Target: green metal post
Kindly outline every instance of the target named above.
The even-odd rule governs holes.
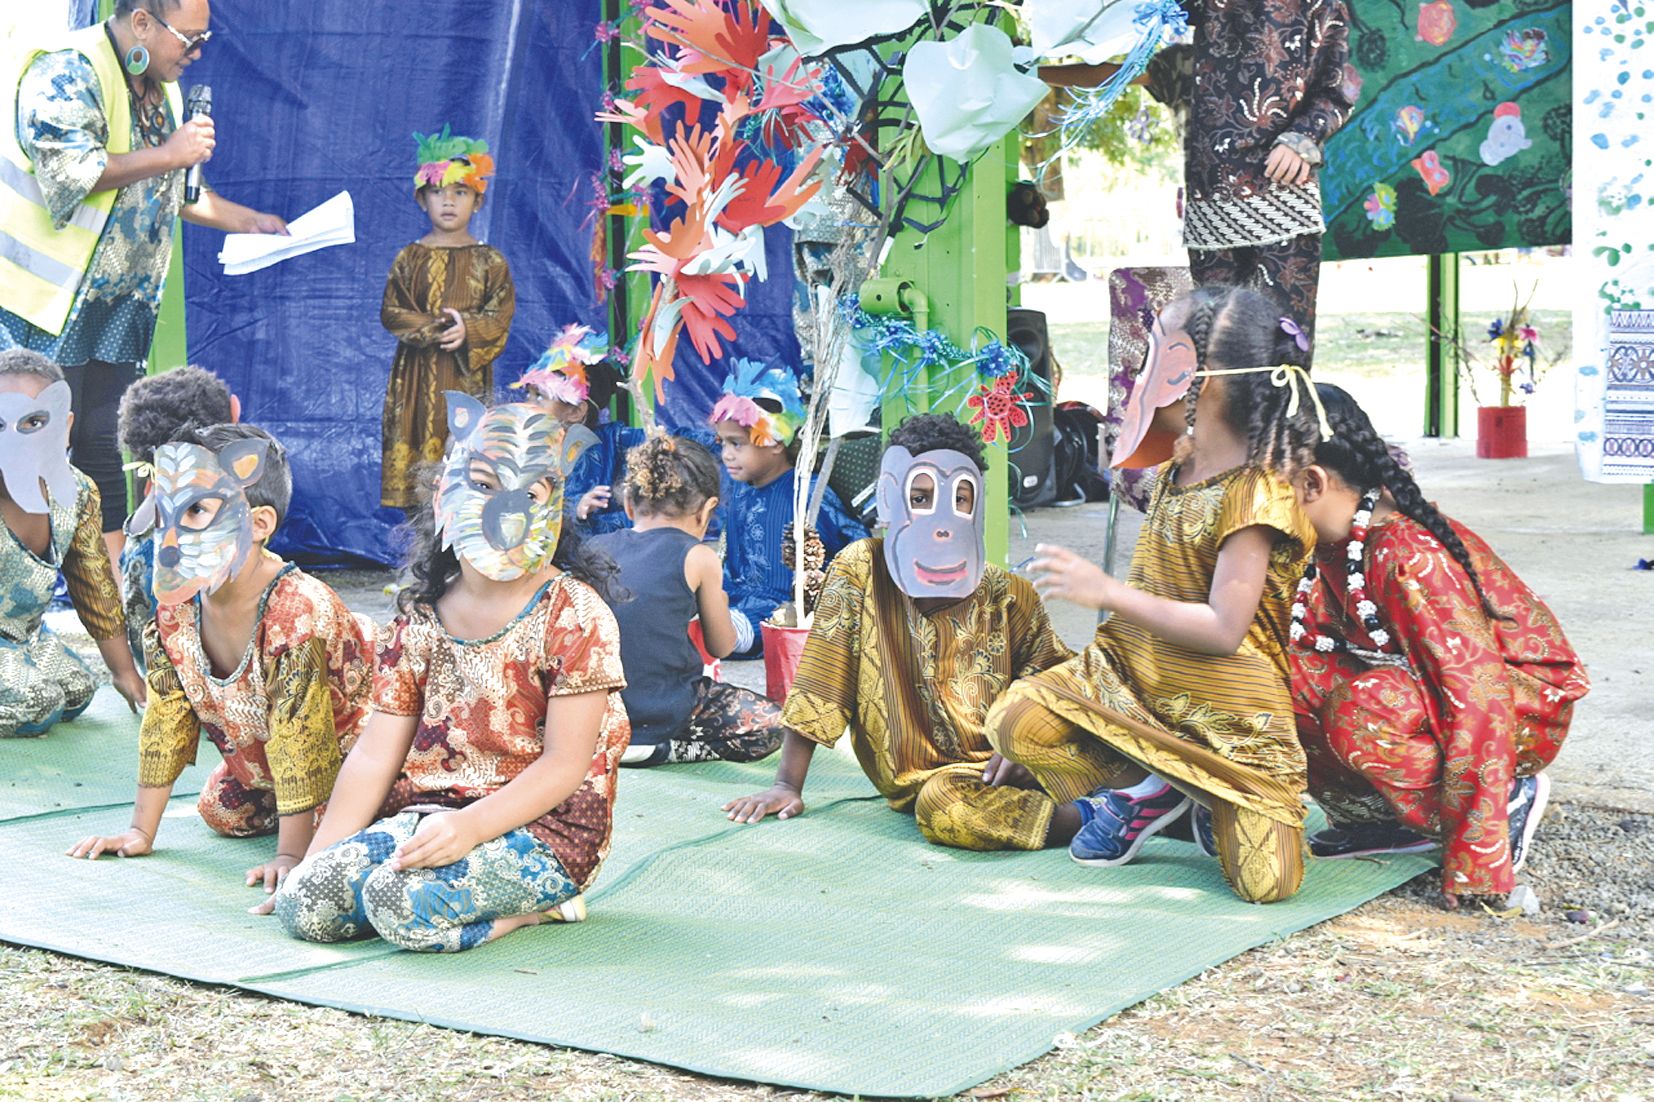
[[[1644,534],[1654,534],[1654,484],[1644,485],[1643,498],[1643,521],[1642,530]]]
[[[941,331],[962,346],[968,346],[975,328],[984,326],[1003,338],[1007,327],[1006,286],[1008,250],[1005,197],[1006,161],[1013,155],[1011,142],[1005,140],[988,151],[971,169],[945,225],[926,236],[909,231],[897,234],[880,275],[912,282],[929,301],[929,326]],[[933,409],[965,415],[970,412],[965,403],[976,388],[976,372],[970,367],[935,372],[924,387],[916,387],[887,399],[883,421],[887,430],[909,413]],[[986,489],[987,549],[990,559],[1005,563],[1008,549],[1010,495],[1007,448],[1001,441],[988,447],[990,472]],[[920,190],[934,190],[930,180]]]
[[[1424,433],[1428,437],[1453,437],[1459,435],[1459,409],[1458,405],[1460,365],[1459,330],[1460,315],[1458,254],[1428,256],[1428,291],[1427,320],[1429,325]]]

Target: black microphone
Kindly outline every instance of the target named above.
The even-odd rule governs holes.
[[[192,87],[187,96],[185,114],[190,121],[196,118],[210,118],[212,113],[212,93],[209,85],[200,84]],[[201,192],[202,167],[200,162],[188,168],[184,192],[184,203],[193,204],[199,201]]]

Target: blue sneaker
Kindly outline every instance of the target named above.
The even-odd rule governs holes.
[[[1218,857],[1218,851],[1213,824],[1213,816],[1210,809],[1200,804],[1195,804],[1192,814],[1194,841],[1205,856],[1214,858]]]
[[[1550,784],[1548,776],[1542,772],[1532,776],[1518,779],[1513,786],[1508,807],[1510,848],[1513,872],[1523,868],[1536,830],[1548,803]]]
[[[1070,843],[1069,854],[1077,863],[1090,866],[1117,866],[1130,862],[1148,839],[1168,826],[1187,810],[1192,801],[1167,783],[1152,795],[1132,798],[1119,791],[1106,789],[1075,802],[1085,823]]]

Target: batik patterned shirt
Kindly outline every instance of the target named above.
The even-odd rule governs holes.
[[[875,786],[898,811],[910,808],[923,784],[941,767],[987,761],[993,752],[985,732],[986,713],[1012,681],[1053,667],[1069,657],[1031,583],[991,563],[972,595],[924,615],[889,577],[881,539],[867,539],[846,547],[829,568],[797,674],[784,707],[783,724],[814,742],[832,746],[848,729],[857,758]]]
[[[433,610],[423,605],[394,619],[380,645],[373,708],[389,715],[418,717],[410,752],[380,816],[389,816],[411,806],[462,807],[490,795],[512,781],[543,754],[548,703],[552,697],[598,692],[608,694],[594,753],[582,785],[558,806],[524,827],[551,848],[582,889],[592,881],[609,850],[619,757],[629,743],[630,727],[620,694],[625,685],[616,620],[592,587],[562,574],[545,585],[514,620],[493,637],[464,641],[449,635]]]
[[[1314,178],[1306,185],[1275,184],[1264,176],[1265,163],[1276,144],[1283,144],[1316,165],[1326,142],[1346,121],[1354,104],[1343,72],[1349,56],[1347,14],[1343,0],[1184,0],[1194,32],[1193,50],[1186,54],[1193,71],[1186,85],[1190,100],[1185,132],[1186,185],[1184,238],[1186,247],[1212,250],[1270,243],[1324,231],[1319,186]]]
[[[49,334],[0,306],[0,344],[34,349],[66,367],[94,360],[130,364],[147,359],[172,249],[172,234],[182,197],[184,170],[177,170],[121,186],[60,334]],[[108,163],[108,126],[101,87],[91,63],[76,49],[43,54],[24,73],[18,86],[17,141],[34,166],[34,174],[56,225],[65,225],[79,204],[89,196]],[[157,105],[144,110],[134,101],[132,112],[132,149],[162,145],[178,125],[164,96]]]
[[[253,635],[238,667],[226,677],[217,676],[201,642],[200,597],[180,605],[161,605],[145,636],[149,701],[140,727],[140,786],[169,787],[195,758],[202,732],[218,748],[231,775],[246,788],[274,792],[281,816],[309,811],[328,799],[341,764],[367,715],[372,685],[372,624],[352,613],[330,587],[288,563],[263,594]]]

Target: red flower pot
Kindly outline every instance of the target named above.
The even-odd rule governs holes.
[[[1525,458],[1529,455],[1526,431],[1526,409],[1522,406],[1496,406],[1478,408],[1477,457],[1492,459]]]
[[[763,654],[766,676],[766,695],[777,703],[784,703],[796,674],[809,629],[798,627],[784,627],[765,622],[760,625],[763,642]]]

